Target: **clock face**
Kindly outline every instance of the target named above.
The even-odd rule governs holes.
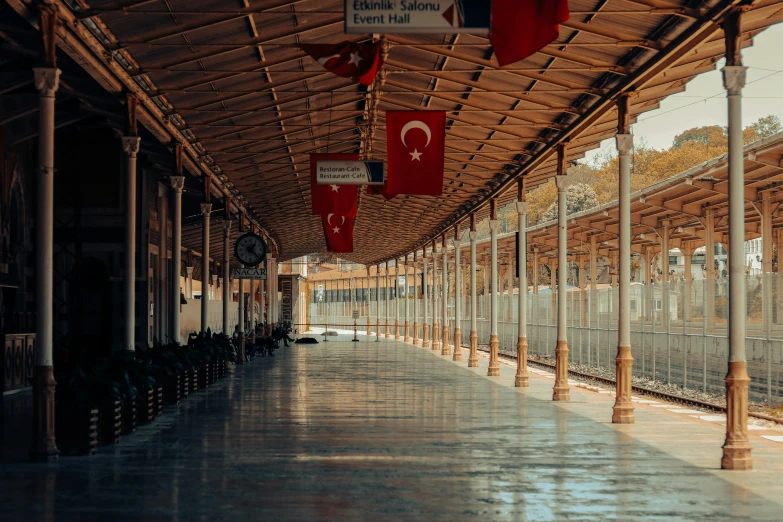
[[[263,239],[254,233],[246,233],[238,238],[235,245],[235,253],[236,257],[243,265],[251,267],[257,266],[265,259],[267,252],[267,246]]]

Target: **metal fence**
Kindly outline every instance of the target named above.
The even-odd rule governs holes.
[[[632,374],[687,388],[722,394],[728,359],[728,279],[685,281],[680,278],[674,281],[652,284],[633,283],[631,287],[632,350],[635,361]],[[746,345],[751,398],[779,403],[783,393],[781,374],[783,367],[783,279],[773,273],[746,277],[747,299],[747,330]],[[587,288],[569,288],[567,295],[568,323],[567,333],[571,362],[614,371],[617,342],[618,288],[591,291]],[[556,341],[556,295],[548,288],[527,296],[527,313],[529,352],[531,356],[554,356]],[[311,305],[311,323],[352,323],[351,314],[353,308],[360,311],[359,325],[366,327],[368,314],[373,326],[377,320],[376,302],[318,303]],[[498,297],[498,332],[501,352],[515,353],[518,334],[518,296],[515,291],[511,295],[506,291]],[[490,335],[489,296],[478,296],[477,301],[477,331],[480,344],[488,344]],[[463,297],[461,308],[462,345],[468,346],[470,297]],[[389,302],[390,325],[395,321],[394,307],[399,306],[400,325],[404,324],[404,299],[394,299]],[[454,297],[448,300],[450,329],[455,328]],[[422,338],[423,300],[418,299],[419,338]],[[381,325],[386,323],[386,301],[380,301]],[[413,299],[409,299],[409,322],[413,326]],[[432,302],[430,298],[428,315],[432,324]]]

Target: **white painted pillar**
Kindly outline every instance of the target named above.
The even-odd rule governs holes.
[[[417,252],[414,250],[413,257],[413,275],[414,283],[413,316],[413,344],[418,346],[419,340],[419,336],[418,332],[419,324],[418,320],[419,316],[418,303],[418,265]]]
[[[634,409],[631,397],[632,389],[632,368],[630,300],[631,270],[631,189],[630,154],[633,144],[633,136],[628,133],[620,133],[615,136],[619,157],[619,268],[618,277],[619,295],[618,318],[618,345],[616,359],[616,401],[613,408],[612,423],[630,424],[634,422]],[[628,98],[623,96],[620,111],[624,114],[628,114]]]
[[[55,67],[33,68],[35,86],[39,94],[38,168],[36,194],[35,275],[36,342],[35,365],[33,379],[33,439],[30,452],[33,460],[49,461],[57,459],[58,451],[55,441],[55,404],[54,397],[56,383],[53,372],[53,299],[54,169],[55,94],[58,88],[61,71]]]
[[[389,263],[387,260],[385,263],[385,325],[385,338],[387,339],[391,338],[390,317],[390,298],[389,271]]]
[[[523,184],[520,180],[519,198],[517,202],[519,241],[517,247],[517,261],[519,268],[518,318],[517,366],[517,372],[515,378],[515,387],[529,387],[529,375],[527,367],[528,348],[527,333],[527,295],[528,291],[527,274],[527,262],[526,258],[527,248],[527,218],[528,204],[525,200],[525,189]],[[509,292],[511,293],[511,286]]]
[[[731,53],[727,52],[728,65],[723,68],[724,85],[728,92],[728,105],[729,227],[729,319],[728,323],[729,343],[729,367],[726,379],[727,395],[727,428],[721,467],[725,469],[752,469],[751,448],[747,434],[749,377],[747,373],[746,350],[745,351],[747,307],[746,284],[744,268],[745,213],[743,130],[742,125],[742,90],[745,84],[747,68],[741,65],[741,59],[729,60]],[[734,31],[737,35],[737,40],[741,39],[740,15],[737,11]],[[740,50],[738,41],[735,45],[737,57]],[[730,18],[725,24],[731,25]]]
[[[194,267],[188,265],[186,268],[187,279],[186,277],[186,296],[189,300],[193,298],[193,275]]]
[[[122,141],[122,147],[126,157],[126,169],[125,192],[126,204],[125,227],[125,257],[124,302],[125,322],[124,340],[122,350],[131,352],[135,351],[135,288],[136,230],[137,156],[140,145],[140,138],[136,136],[123,136]]]
[[[567,277],[568,273],[567,250],[567,200],[564,150],[561,146],[559,151],[560,161],[559,172],[556,178],[556,182],[558,193],[558,249],[557,264],[558,268],[557,277],[557,333],[556,356],[556,377],[553,392],[553,401],[570,401],[570,391],[568,381],[568,356],[569,350],[567,340]],[[552,278],[553,284],[555,279],[554,272]]]
[[[468,365],[470,367],[478,367],[477,342],[478,337],[477,332],[477,276],[476,272],[477,264],[476,244],[477,238],[477,233],[472,226],[469,233],[470,245],[470,318],[471,330],[469,335],[470,351]]]
[[[439,252],[434,241],[432,243],[432,261],[433,265],[432,288],[433,312],[432,324],[432,350],[437,351],[440,347],[440,327],[438,314],[439,312],[439,294],[437,280],[438,273],[437,264],[437,256]]]
[[[202,224],[202,284],[201,307],[201,331],[206,332],[208,325],[209,284],[210,276],[209,270],[210,264],[209,260],[210,254],[210,247],[209,243],[210,239],[210,217],[212,206],[210,203],[201,203],[201,212],[203,217]]]
[[[181,245],[182,223],[182,195],[184,187],[184,176],[172,176],[170,179],[173,192],[172,253],[172,259],[173,271],[171,283],[171,298],[172,314],[170,338],[176,343],[180,343],[180,314],[181,306],[180,302],[181,292]]]
[[[454,270],[455,276],[454,283],[455,305],[454,313],[455,319],[453,361],[462,361],[461,336],[461,283],[461,251],[460,253],[461,244],[459,240],[459,232],[457,231],[454,243],[455,254],[454,265]]]
[[[380,290],[380,264],[376,266],[376,315],[377,325],[376,323],[377,330],[376,334],[377,338],[376,340],[380,338],[381,311]]]
[[[223,248],[224,252],[223,271],[223,285],[222,289],[223,293],[223,334],[227,336],[231,336],[231,329],[229,321],[229,304],[231,300],[230,271],[230,239],[231,221],[226,220],[223,224]]]
[[[410,335],[409,298],[409,281],[408,260],[406,255],[403,265],[405,283],[404,304],[404,342],[409,343],[411,339]]]
[[[400,323],[399,319],[400,307],[400,299],[399,282],[400,268],[399,259],[395,259],[395,273],[393,282],[394,292],[394,310],[395,320],[394,337],[398,342],[401,338],[400,333]]]
[[[245,323],[244,318],[245,314],[244,307],[244,279],[237,279],[238,285],[238,320],[239,332],[238,349],[237,364],[242,364],[244,361],[244,337]],[[244,264],[239,266],[244,267]]]
[[[422,249],[423,275],[423,337],[422,348],[429,348],[429,302],[428,304],[429,296],[429,289],[428,266],[426,251],[426,246]]]
[[[498,293],[499,289],[498,266],[497,238],[500,225],[499,221],[496,219],[495,212],[492,212],[492,218],[489,223],[490,228],[491,250],[491,281],[488,287],[490,290],[490,317],[491,333],[489,345],[490,347],[490,358],[488,372],[488,376],[499,376],[499,356],[498,352],[499,348],[498,325]]]
[[[448,259],[446,242],[444,234],[442,245],[442,263],[441,286],[442,306],[441,355],[451,355],[449,340],[448,299]]]

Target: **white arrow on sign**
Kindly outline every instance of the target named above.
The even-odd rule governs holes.
[[[267,274],[266,268],[236,268],[233,273],[233,277],[237,279],[256,279],[265,280],[267,277],[266,272]]]

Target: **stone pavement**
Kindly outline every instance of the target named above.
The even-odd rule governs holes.
[[[116,446],[102,448],[95,457],[67,457],[52,465],[3,462],[0,474],[0,520],[158,521],[169,520],[330,520],[514,521],[523,520],[780,520],[783,456],[777,443],[753,436],[756,472],[720,472],[721,426],[649,404],[638,404],[636,426],[611,425],[611,396],[574,388],[570,404],[551,402],[551,379],[532,374],[530,389],[513,389],[514,368],[501,364],[500,378],[485,378],[487,360],[482,357],[480,369],[467,369],[467,351],[461,364],[430,350],[390,340],[351,342],[344,336],[317,345],[296,345],[238,368],[234,376],[194,396]]]

